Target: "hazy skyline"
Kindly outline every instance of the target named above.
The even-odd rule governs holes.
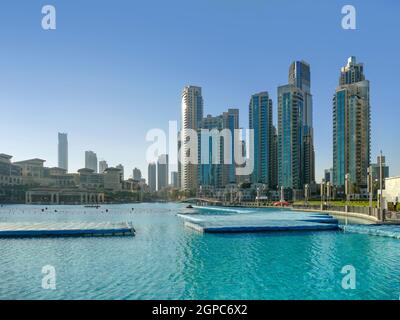
[[[366,76],[371,83],[371,162],[375,162],[380,148],[385,153],[391,176],[400,174],[400,150],[398,146],[400,112],[397,95],[400,71],[398,33],[400,25],[397,15],[400,4],[396,0],[378,1],[350,1],[357,9],[357,30],[342,30],[341,25],[341,8],[347,1],[277,1],[245,0],[193,1],[174,0],[167,2],[148,2],[114,1],[107,4],[95,1],[50,1],[57,9],[57,31],[44,31],[41,27],[41,1],[15,1],[2,4],[0,15],[0,38],[3,49],[0,53],[0,105],[2,117],[0,152],[12,155],[14,161],[37,157],[45,159],[47,166],[57,166],[57,132],[68,132],[69,171],[74,172],[84,166],[85,150],[92,150],[112,167],[122,163],[128,173],[136,166],[147,179],[146,149],[151,144],[145,141],[147,131],[154,128],[168,129],[168,120],[180,120],[181,92],[185,85],[202,86],[205,114],[217,115],[231,106],[240,109],[240,126],[248,128],[248,106],[252,93],[268,91],[273,101],[275,125],[277,113],[277,86],[287,83],[289,64],[295,60],[306,60],[310,65],[314,112],[314,128],[317,182],[323,175],[323,170],[332,167],[332,100],[338,81],[341,67],[345,65],[349,56],[356,56],[358,61],[364,63]]]

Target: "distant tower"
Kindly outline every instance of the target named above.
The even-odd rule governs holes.
[[[99,162],[99,172],[100,174],[104,173],[104,172],[108,167],[108,165],[106,161],[104,160],[103,160]]]
[[[239,109],[229,108],[227,112],[224,112],[220,115],[214,117],[209,115],[203,119],[200,125],[201,129],[209,130],[209,135],[200,136],[199,140],[200,142],[199,150],[205,154],[201,154],[201,162],[199,165],[199,181],[201,185],[208,185],[218,188],[225,187],[227,184],[236,182],[236,173],[234,159],[234,153],[235,149],[234,142],[234,130],[239,128]],[[211,132],[214,130],[222,134],[224,129],[228,133],[231,141],[223,139],[212,137]],[[231,163],[225,163],[225,149],[225,143],[230,143],[229,151],[231,159]],[[213,146],[217,146],[218,144],[220,146],[214,150]]]
[[[121,164],[117,165],[116,168],[120,170],[121,181],[125,180],[124,179],[124,166]]]
[[[196,190],[198,185],[198,164],[189,163],[190,151],[189,147],[190,139],[189,129],[197,131],[198,130],[203,117],[203,100],[201,87],[193,86],[185,86],[182,93],[181,112],[182,119],[181,142],[182,145],[181,156],[182,165],[181,163],[181,189],[186,190]],[[193,141],[190,143],[198,143]]]
[[[135,167],[133,170],[133,180],[138,181],[140,181],[142,178],[141,170]]]
[[[68,171],[68,140],[67,133],[58,133],[58,167],[64,169]]]
[[[98,172],[98,168],[97,155],[92,151],[86,151],[85,154],[85,168],[91,169],[96,173]]]
[[[157,190],[160,191],[166,187],[168,186],[169,174],[169,162],[168,156],[167,154],[163,154],[159,156],[157,164],[157,186],[158,186]]]
[[[155,192],[157,188],[157,182],[156,184],[157,176],[157,168],[156,163],[149,163],[148,168],[148,184],[150,191]]]
[[[334,186],[345,187],[345,175],[349,173],[349,177],[351,185],[367,186],[367,172],[370,161],[370,112],[369,89],[369,81],[365,80],[364,71],[364,67],[362,63],[357,63],[355,57],[350,57],[346,66],[341,68],[339,83],[333,99],[333,182]]]
[[[172,171],[171,174],[171,183],[172,187],[177,188],[178,188],[178,172],[176,171]]]

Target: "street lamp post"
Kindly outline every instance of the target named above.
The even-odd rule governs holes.
[[[309,190],[309,184],[306,184],[305,187],[305,202],[306,206],[308,206]]]
[[[345,187],[346,203],[346,213],[348,210],[348,204],[350,196],[350,174],[346,174],[345,177]]]
[[[331,184],[329,180],[326,184],[326,188],[327,188],[326,192],[327,200],[327,205],[329,205],[331,194]]]
[[[260,189],[261,188],[257,187],[257,206],[259,206],[259,196],[260,198],[259,192],[260,194]]]
[[[283,207],[283,203],[285,202],[284,191],[284,186],[281,186],[281,192],[280,199],[281,207]]]
[[[369,213],[371,216],[373,209],[373,183],[372,170],[372,166],[369,166],[368,170],[367,187],[369,195]]]

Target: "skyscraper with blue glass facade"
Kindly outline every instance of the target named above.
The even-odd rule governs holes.
[[[295,61],[290,65],[289,72],[289,83],[295,86],[303,91],[303,133],[302,160],[302,179],[303,184],[309,184],[315,182],[315,160],[314,141],[313,118],[313,103],[311,91],[311,78],[310,65],[304,61]]]
[[[236,182],[236,166],[234,157],[235,147],[234,130],[239,128],[239,109],[228,109],[228,111],[214,117],[208,114],[201,122],[199,133],[199,141],[201,156],[199,170],[199,179],[200,185],[220,188],[226,186],[227,184]],[[224,160],[230,157],[230,160],[226,161]],[[225,155],[226,151],[230,155]]]
[[[262,183],[267,185],[270,189],[276,187],[274,176],[276,173],[273,169],[273,153],[274,149],[273,141],[274,137],[273,116],[273,105],[268,92],[263,92],[252,95],[249,104],[249,127],[254,133],[254,169],[251,178],[251,182],[256,183]]]
[[[304,91],[293,84],[290,84],[278,87],[278,172],[278,185],[286,189],[299,190],[303,188],[304,178],[304,162],[302,157],[304,142],[303,120],[304,114]]]
[[[369,81],[365,79],[363,63],[357,63],[355,57],[349,57],[346,67],[342,67],[338,86],[333,99],[333,184],[339,187],[343,187],[345,183],[345,175],[349,174],[351,184],[358,186],[365,186],[367,182],[367,171],[370,161],[370,114],[369,91]]]

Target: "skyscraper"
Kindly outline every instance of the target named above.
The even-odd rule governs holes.
[[[108,167],[108,165],[106,161],[104,160],[100,161],[99,162],[99,172],[100,174],[104,173],[104,172]]]
[[[203,117],[203,100],[201,87],[193,86],[187,86],[183,89],[182,96],[181,110],[182,122],[181,135],[180,137],[182,150],[180,159],[182,163],[181,166],[181,189],[186,190],[196,190],[198,185],[198,163],[193,163],[189,160],[194,158],[194,162],[198,162],[197,148],[193,147],[197,145],[197,141],[191,141],[190,139],[191,135],[190,130],[197,131],[198,130]],[[193,145],[192,149],[188,145]]]
[[[178,188],[178,172],[174,171],[172,171],[171,174],[171,183],[172,187],[177,188]]]
[[[257,94],[252,95],[249,104],[249,128],[253,130],[254,134],[254,169],[250,180],[254,183],[262,183],[267,184],[269,188],[276,188],[273,184],[273,165],[272,160],[274,127],[272,123],[273,119],[272,101],[269,97],[268,92],[262,92]]]
[[[133,180],[138,181],[140,181],[142,177],[141,170],[135,167],[133,170]]]
[[[367,171],[370,161],[370,114],[369,91],[369,81],[365,79],[363,63],[357,63],[355,57],[350,57],[346,66],[342,67],[338,85],[333,100],[333,184],[340,187],[345,186],[345,175],[349,173],[351,185],[364,186],[367,184]]]
[[[68,171],[68,140],[67,133],[58,133],[58,167],[64,169]]]
[[[276,189],[278,185],[278,139],[277,130],[275,126],[273,126],[273,136],[272,140],[271,157],[271,172],[270,183],[270,187]]]
[[[121,181],[125,180],[124,179],[124,166],[121,164],[117,165],[116,168],[120,170]]]
[[[199,129],[199,150],[201,153],[199,169],[199,180],[201,185],[207,185],[219,188],[226,186],[227,184],[236,182],[236,168],[234,156],[235,149],[234,130],[239,128],[239,110],[231,108],[219,115],[214,117],[209,115],[203,119],[200,125],[201,129],[206,130],[203,136]],[[225,162],[225,158],[230,158],[230,161]],[[225,154],[225,151],[231,154]],[[225,145],[229,142],[229,146]]]
[[[163,154],[159,156],[157,163],[157,190],[160,191],[166,187],[168,186],[169,181],[169,161],[168,156],[167,154]]]
[[[91,169],[96,173],[98,172],[98,168],[97,155],[92,151],[85,151],[85,168]]]
[[[304,167],[302,159],[303,149],[303,123],[304,101],[304,94],[303,90],[292,84],[282,86],[278,87],[278,175],[278,185],[293,190],[299,190],[303,188],[303,173]]]
[[[241,144],[236,146],[235,143],[235,130],[239,129],[239,109],[233,108],[229,108],[227,112],[223,112],[222,116],[223,120],[223,128],[230,130],[231,141],[231,145],[230,149],[231,153],[231,163],[226,163],[223,160],[223,177],[222,181],[224,187],[225,186],[230,183],[236,183],[236,172],[235,153],[235,149],[241,147]],[[222,144],[222,148],[224,148],[224,144]],[[224,158],[224,153],[223,156]]]
[[[309,184],[315,181],[315,158],[314,143],[313,120],[313,107],[311,91],[311,80],[310,65],[304,61],[294,61],[289,68],[289,84],[293,85],[302,90],[303,92],[303,127],[302,131],[303,137],[302,159],[303,173],[303,184]]]
[[[157,188],[157,168],[156,163],[149,163],[148,168],[148,184],[150,191],[155,192]]]

